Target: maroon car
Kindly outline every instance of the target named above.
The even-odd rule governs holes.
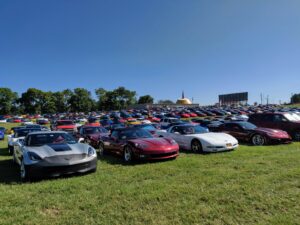
[[[278,129],[286,131],[295,141],[300,141],[300,119],[298,115],[291,113],[278,112],[274,113],[259,113],[250,115],[248,121],[256,125],[257,126],[275,129]]]
[[[119,129],[113,130],[111,134],[108,138],[104,140],[104,151],[116,154],[122,156],[125,162],[130,162],[136,159],[154,160],[165,159],[175,159],[179,154],[179,147],[177,143],[173,139],[165,138],[156,138],[151,135],[151,133],[146,130],[139,128],[123,128]]]
[[[98,126],[99,127],[93,126],[86,126],[86,125],[79,128],[78,131],[77,136],[76,134],[77,139],[83,139],[85,143],[87,143],[92,146],[96,149],[100,149],[100,153],[102,153],[103,149],[103,143],[102,141],[103,137],[108,137],[109,133],[109,131],[102,127]]]
[[[287,132],[280,130],[267,128],[263,128],[257,127],[253,124],[248,122],[240,122],[236,121],[238,122],[228,122],[221,125],[217,128],[216,127],[216,131],[221,132],[227,133],[233,136],[237,139],[242,142],[249,142],[255,145],[275,144],[278,143],[278,144],[283,143],[291,143],[292,140],[290,136]]]

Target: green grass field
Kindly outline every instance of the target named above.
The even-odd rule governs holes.
[[[99,160],[97,172],[92,174],[39,181],[32,183],[20,183],[19,179],[18,168],[12,164],[11,158],[7,153],[7,141],[0,141],[0,224],[166,224],[268,224],[289,225],[300,224],[300,143],[287,145],[260,147],[242,146],[237,151],[224,153],[201,155],[182,153],[177,160],[152,163],[139,163],[135,165],[123,165],[121,160],[112,156],[106,156]]]

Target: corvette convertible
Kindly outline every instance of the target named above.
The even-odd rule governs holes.
[[[151,135],[151,133],[144,129],[131,127],[132,128],[124,128],[113,130],[110,136],[103,140],[103,145],[104,151],[114,153],[122,156],[124,161],[127,163],[132,161],[135,159],[155,160],[164,159],[175,159],[179,154],[179,147],[177,143],[173,140],[169,138],[156,138]]]
[[[198,125],[188,124],[183,124],[174,126],[173,126],[166,130],[157,131],[157,134],[162,137],[171,138],[175,140],[179,145],[181,149],[187,150],[191,150],[196,153],[208,152],[212,152],[227,151],[232,150],[238,147],[238,142],[235,138],[230,135],[223,133],[216,133],[208,132],[208,130]]]
[[[66,174],[92,172],[96,171],[97,165],[97,155],[95,149],[87,144],[77,143],[75,139],[69,134],[65,132],[59,131],[52,132],[48,131],[48,132],[42,131],[38,132],[29,133],[24,140],[19,142],[19,145],[15,147],[13,158],[14,162],[20,165],[20,176],[22,180],[29,180],[33,178],[46,176],[55,177]]]
[[[239,140],[241,141],[248,142],[254,145],[261,145],[277,143],[279,144],[282,143],[291,143],[292,139],[288,133],[284,131],[276,129],[265,128],[261,128],[257,127],[253,124],[248,122],[229,122],[223,124],[216,129],[218,130],[216,131],[225,132],[235,137]]]

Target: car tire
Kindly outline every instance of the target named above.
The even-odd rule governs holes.
[[[201,142],[198,140],[193,140],[191,143],[191,148],[192,152],[197,153],[203,153],[203,150]]]
[[[30,179],[30,175],[28,170],[25,164],[24,165],[24,160],[22,159],[20,167],[20,177],[22,182],[28,182]]]
[[[294,140],[298,142],[300,141],[300,130],[295,132],[294,131],[293,138]]]
[[[124,147],[123,159],[125,163],[130,163],[134,160],[133,159],[132,147],[128,145]]]
[[[13,157],[12,158],[13,164],[17,164],[17,162],[15,154],[13,152]]]
[[[10,155],[13,155],[13,146],[8,146],[8,150]]]
[[[259,134],[254,134],[251,139],[251,143],[255,146],[261,146],[266,144],[266,140],[265,137]]]
[[[102,156],[105,154],[104,145],[101,141],[98,146],[99,151],[99,155]]]

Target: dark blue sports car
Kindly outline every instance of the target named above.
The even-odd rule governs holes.
[[[4,127],[0,127],[0,140],[4,140],[5,134],[6,129]]]

